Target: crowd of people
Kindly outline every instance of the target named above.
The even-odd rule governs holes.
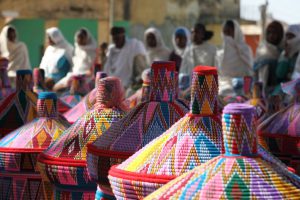
[[[46,36],[48,43],[39,67],[45,71],[47,89],[58,91],[68,89],[70,80],[73,75],[84,75],[91,79],[95,73],[94,67],[97,62],[101,64],[101,70],[112,76],[120,78],[128,96],[141,86],[141,75],[144,70],[150,67],[153,61],[174,61],[176,65],[176,71],[179,73],[181,88],[189,89],[193,67],[200,65],[207,66],[217,66],[219,75],[219,95],[224,96],[240,96],[238,88],[243,84],[243,77],[252,76],[254,80],[262,82],[265,96],[281,93],[280,84],[299,77],[300,73],[300,25],[290,25],[285,32],[282,24],[278,21],[274,21],[269,24],[254,56],[250,47],[246,42],[239,24],[236,20],[226,20],[223,25],[222,33],[223,45],[219,49],[208,41],[215,35],[212,31],[206,30],[205,25],[198,23],[190,30],[185,27],[177,27],[171,37],[173,48],[171,49],[166,46],[159,28],[150,27],[144,32],[144,42],[134,38],[127,38],[124,27],[113,27],[110,32],[112,39],[112,44],[108,45],[104,42],[99,48],[96,41],[87,28],[80,28],[75,34],[74,46],[68,42],[58,28],[53,27],[46,30]],[[2,30],[0,37],[0,56],[9,59],[8,75],[12,80],[16,75],[16,70],[31,68],[27,48],[23,42],[18,41],[17,31],[12,25],[6,25]]]

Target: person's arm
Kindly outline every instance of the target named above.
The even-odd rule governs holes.
[[[143,71],[147,68],[148,68],[147,64],[146,63],[146,59],[145,55],[139,54],[134,57],[133,66],[133,72],[132,79],[133,77],[132,81],[133,83],[137,83],[140,82],[141,78],[141,75]]]

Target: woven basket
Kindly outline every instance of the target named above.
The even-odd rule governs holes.
[[[113,92],[118,92],[116,87],[104,84],[104,86],[100,84],[97,91],[97,104],[95,109],[87,112],[68,129],[64,132],[58,140],[52,143],[50,147],[40,155],[38,165],[42,175],[43,179],[49,181],[54,187],[54,195],[56,199],[90,199],[95,197],[96,183],[89,179],[86,164],[86,158],[87,144],[92,142],[110,127],[114,123],[115,123],[124,116],[125,112],[115,105],[112,107],[107,107],[106,104],[101,102],[102,96],[109,95],[111,94],[110,88]],[[101,82],[110,81],[111,79],[116,80],[112,77],[108,77],[100,80]],[[119,85],[121,85],[120,81],[117,78]],[[110,103],[111,101],[105,102]]]
[[[95,82],[96,88],[95,88],[91,91],[75,106],[71,109],[65,113],[64,112],[64,117],[72,124],[78,119],[86,112],[94,108],[96,101],[97,82],[102,78],[108,77],[107,76],[107,74],[103,72],[97,72]]]
[[[0,138],[4,137],[7,134],[13,131],[21,126],[37,117],[36,106],[37,99],[37,95],[32,92],[32,72],[29,70],[17,70],[17,76],[16,91],[12,93],[0,102]]]
[[[111,169],[109,173],[109,177],[114,194],[118,198],[131,198],[138,199],[143,198],[164,184],[178,176],[206,162],[222,153],[222,134],[221,123],[219,119],[217,101],[218,103],[218,79],[216,67],[199,66],[194,69],[192,77],[192,84],[191,95],[190,112],[182,118],[169,129],[160,136],[151,142],[120,165]]]
[[[90,175],[97,182],[100,189],[105,188],[109,190],[101,190],[96,194],[101,194],[112,195],[107,177],[109,168],[113,165],[120,163],[150,142],[152,140],[164,132],[182,117],[183,117],[188,110],[187,106],[177,98],[178,83],[178,79],[175,72],[175,62],[154,62],[152,66],[150,89],[150,100],[140,104],[133,109],[121,120],[108,129],[103,135],[98,138],[95,142],[88,146],[88,167]]]
[[[0,199],[31,199],[35,200],[44,199],[52,199],[52,188],[50,184],[42,180],[40,173],[36,165],[38,155],[49,146],[51,142],[57,139],[62,133],[70,125],[58,117],[55,93],[42,92],[39,95],[37,104],[39,117],[10,133],[0,140]]]
[[[294,96],[294,102],[285,108],[279,110],[279,111],[272,115],[262,122],[258,128],[258,133],[261,140],[266,143],[270,151],[281,160],[289,166],[294,168],[299,176],[300,174],[300,114],[299,91],[300,79],[283,84],[282,87],[283,91],[288,94]]]
[[[260,158],[257,151],[258,147],[257,142],[257,137],[255,131],[255,107],[241,104],[230,104],[225,107],[222,121],[223,127],[223,136],[225,153],[186,173],[165,185],[144,199],[215,199],[299,199],[300,195],[300,189],[290,182],[272,166]]]

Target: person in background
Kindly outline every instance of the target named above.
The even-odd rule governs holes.
[[[223,31],[222,35],[223,39],[223,49],[218,51],[217,55],[217,59],[219,70],[219,92],[221,96],[236,95],[242,95],[235,92],[241,90],[236,90],[234,86],[238,86],[241,84],[237,83],[242,81],[244,76],[248,76],[252,75],[253,57],[252,52],[250,48],[244,40],[244,36],[237,21],[233,20],[227,20],[223,26]]]
[[[53,89],[56,91],[63,89],[68,87],[68,83],[72,76],[75,75],[85,75],[87,80],[88,78],[92,79],[93,73],[93,67],[95,62],[97,49],[97,43],[96,41],[89,31],[85,28],[80,28],[75,34],[74,40],[75,42],[75,48],[74,55],[72,59],[73,65],[71,72],[68,72],[66,76],[56,83]]]
[[[168,61],[171,51],[166,47],[162,37],[161,33],[157,28],[151,27],[146,30],[144,34],[144,42],[146,47],[147,53],[147,62],[148,66],[151,66],[154,61]]]
[[[276,73],[279,80],[279,82],[285,82],[291,80],[289,79],[294,79],[294,80],[300,77],[300,53],[299,55],[300,49],[300,24],[296,24],[294,25],[290,25],[286,31],[285,46],[284,50],[281,55],[279,59],[279,60]]]
[[[100,60],[101,65],[104,66],[106,62],[107,58],[108,44],[105,42],[103,42],[100,46],[100,50],[99,54]]]
[[[40,68],[45,70],[46,84],[47,88],[51,90],[53,87],[55,83],[56,83],[64,77],[65,77],[72,67],[72,63],[73,51],[74,50],[73,46],[69,43],[68,43],[59,29],[55,27],[53,27],[46,30],[46,34],[48,41],[49,45],[46,49],[44,55],[40,64]]]
[[[188,74],[190,76],[192,75],[192,71],[195,66],[200,65],[214,66],[215,64],[216,50],[217,50],[215,46],[211,44],[210,45],[207,41],[213,37],[213,32],[211,31],[207,31],[205,26],[201,23],[197,23],[192,30],[192,44],[188,46],[184,53],[180,69],[180,73]]]
[[[113,27],[111,30],[111,34],[113,42],[114,43],[109,46],[107,56],[108,54],[107,60],[104,66],[104,72],[108,74],[108,76],[115,76],[121,79],[124,87],[127,91],[127,96],[132,95],[132,88],[137,84],[142,85],[141,76],[143,70],[147,68],[146,59],[146,51],[144,46],[142,42],[136,39],[127,39],[125,36],[125,29],[122,27]]]
[[[190,45],[190,37],[191,35],[189,31],[186,27],[178,27],[172,36],[172,41],[174,49],[171,53],[168,60],[173,61],[176,63],[176,71],[179,72],[183,56],[186,50],[188,45]]]
[[[256,52],[256,56],[253,68],[255,72],[256,80],[263,83],[263,90],[266,97],[271,92],[278,83],[276,81],[276,68],[279,57],[283,48],[284,34],[284,30],[282,24],[278,21],[273,21],[267,26],[265,39],[262,42],[258,47]]]
[[[17,32],[15,28],[11,25],[7,25],[5,26],[4,26],[0,34],[0,57],[4,57],[8,59],[9,61],[8,67],[7,69],[8,73],[8,77],[11,79],[10,83],[14,83],[16,82],[12,80],[16,78],[16,71],[20,69],[30,69],[31,67],[27,47],[24,42],[18,41]]]

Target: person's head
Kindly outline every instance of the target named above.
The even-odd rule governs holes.
[[[88,31],[87,33],[86,29],[82,29],[84,28],[80,29],[77,35],[77,38],[76,39],[78,44],[82,46],[83,46],[87,45],[88,41]]]
[[[9,27],[7,31],[7,37],[9,41],[14,42],[15,42],[16,38],[16,31],[13,27]]]
[[[54,45],[58,45],[65,40],[63,35],[60,30],[56,27],[51,27],[53,28],[48,28],[46,31],[46,33],[49,45],[54,46]]]
[[[111,30],[111,34],[113,42],[117,48],[122,48],[124,45],[126,40],[125,39],[125,29],[122,27],[113,27]]]
[[[273,21],[267,26],[266,33],[266,38],[267,42],[272,44],[275,45],[279,45],[282,40],[284,35],[284,31],[283,27],[281,23],[277,21]]]
[[[154,33],[151,32],[146,35],[146,40],[147,46],[149,46],[151,48],[155,48],[157,45],[157,41]]]
[[[211,39],[212,35],[213,37],[213,32],[209,31],[207,31],[204,25],[200,23],[197,23],[192,30],[192,39],[193,43],[199,45],[203,43],[205,41]]]
[[[187,43],[187,36],[184,29],[180,28],[182,29],[178,29],[175,33],[175,40],[176,44],[179,48],[184,49],[186,47]]]
[[[234,38],[235,35],[234,34],[235,30],[234,23],[232,20],[227,20],[224,25],[223,28],[223,33],[226,37],[227,36]]]

